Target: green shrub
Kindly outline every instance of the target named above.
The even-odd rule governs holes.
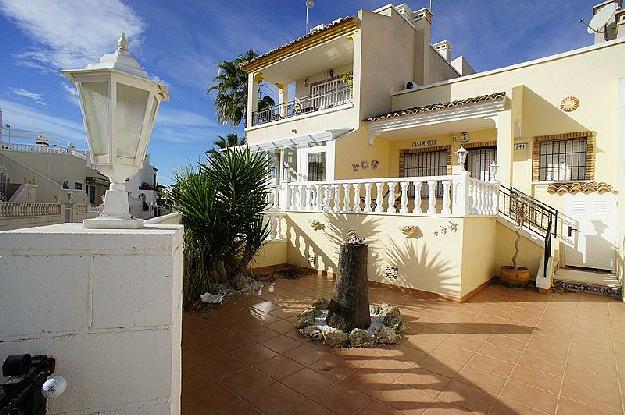
[[[206,162],[176,175],[176,183],[173,188],[172,195],[176,209],[182,213],[185,232],[184,298],[186,307],[194,304],[205,291],[214,291],[216,283],[227,282],[245,272],[251,261],[269,235],[268,225],[263,222],[263,211],[267,208],[268,181],[268,164],[263,154],[253,153],[248,149],[232,148],[226,151],[210,154]]]

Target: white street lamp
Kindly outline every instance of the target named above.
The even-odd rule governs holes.
[[[128,194],[126,190],[125,181],[134,175],[142,166],[160,102],[169,99],[167,86],[151,80],[128,51],[128,44],[122,32],[116,52],[102,56],[99,63],[90,64],[83,69],[61,71],[68,79],[76,84],[80,98],[80,104],[90,149],[90,161],[99,171],[110,179],[111,184],[105,195],[103,211],[99,217],[84,221],[84,228],[139,228],[143,226],[143,221],[132,217],[129,212]]]
[[[468,152],[462,145],[456,152],[458,165],[459,164],[461,167],[462,171],[466,171],[465,164]]]

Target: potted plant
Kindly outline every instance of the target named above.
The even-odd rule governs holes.
[[[529,271],[527,268],[518,266],[517,260],[519,252],[520,232],[528,216],[528,208],[529,204],[520,196],[518,196],[511,200],[510,210],[515,219],[516,224],[515,229],[516,233],[515,248],[515,252],[512,258],[512,266],[501,266],[500,272],[503,281],[508,284],[515,286],[526,286],[529,280]]]

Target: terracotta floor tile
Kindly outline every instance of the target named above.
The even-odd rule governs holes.
[[[445,376],[451,378],[455,377],[458,372],[465,366],[465,362],[452,360],[444,357],[436,356],[430,356],[418,364],[417,367],[425,369],[431,372]]]
[[[498,359],[514,363],[518,360],[522,353],[522,351],[510,349],[486,343],[480,349],[477,353]]]
[[[448,344],[446,340],[440,345],[433,350],[431,354],[434,356],[438,356],[459,362],[463,363],[467,363],[471,358],[474,354],[474,351],[462,348],[458,346],[453,344]]]
[[[358,367],[347,362],[343,359],[334,355],[330,355],[314,363],[310,367],[327,377],[336,381],[343,379],[358,369]]]
[[[489,356],[482,355],[476,354],[468,364],[468,365],[484,371],[492,373],[499,376],[508,377],[512,370],[515,364],[502,360],[493,358]]]
[[[500,398],[498,398],[495,402],[489,414],[490,415],[543,415],[544,412],[533,409],[515,401],[511,401]]]
[[[301,345],[302,343],[292,338],[283,335],[279,335],[263,342],[263,345],[278,353],[284,353],[288,351]]]
[[[225,377],[220,382],[220,383],[238,395],[244,398],[252,393],[256,390],[273,382],[273,380],[268,376],[252,368],[247,368]]]
[[[329,355],[327,352],[321,349],[311,347],[307,344],[300,344],[300,346],[286,351],[283,355],[301,364],[306,365],[310,365],[323,358]]]
[[[622,411],[622,407],[620,393],[618,386],[616,388],[608,386],[604,387],[597,387],[589,386],[580,382],[568,381],[565,374],[565,380],[561,392],[562,396],[573,399],[586,405],[597,408],[607,412],[618,412]]]
[[[218,415],[258,415],[263,414],[259,410],[255,408],[246,401],[244,400],[240,400],[233,404],[226,406],[216,413]]]
[[[507,335],[503,335],[493,334],[486,341],[487,343],[504,348],[520,351],[524,350],[528,343],[528,341],[520,340],[516,338]]]
[[[307,399],[304,403],[299,404],[295,407],[291,409],[290,415],[331,415],[330,411],[311,399]]]
[[[248,401],[255,407],[259,409],[266,414],[271,414],[280,415],[290,413],[295,407],[305,403],[307,399],[303,396],[297,393],[291,389],[277,382],[273,382],[268,385],[258,389],[245,398]]]
[[[506,377],[497,376],[497,375],[477,369],[471,366],[465,366],[455,378],[458,381],[478,388],[490,394],[497,395],[501,390],[507,379]]]
[[[482,390],[458,381],[454,380],[446,387],[444,391],[440,393],[436,400],[451,403],[469,410],[487,413],[491,407],[495,399],[493,396]]]
[[[392,407],[401,413],[418,413],[430,407],[435,398],[434,396],[423,391],[398,382],[395,382],[392,388],[380,391],[377,399]]]
[[[548,391],[557,394],[560,390],[562,380],[562,376],[556,376],[530,368],[519,365],[518,364],[514,369],[510,377],[510,378],[522,383]]]
[[[436,396],[452,381],[452,379],[443,375],[431,372],[425,369],[418,367],[413,368],[407,373],[397,379],[397,382],[427,393]]]
[[[292,389],[306,396],[310,397],[316,394],[323,389],[335,382],[331,379],[310,368],[303,368],[303,369],[293,374],[288,376],[281,381],[283,383]]]
[[[237,351],[233,355],[243,362],[250,364],[255,364],[271,358],[277,355],[277,353],[270,349],[259,344],[253,344]]]
[[[207,414],[212,414],[220,410],[228,405],[232,404],[239,400],[239,397],[235,394],[215,381],[211,381],[208,385],[189,394],[183,394],[183,402],[188,400],[191,405],[195,405],[199,410],[199,408]]]
[[[394,381],[391,379],[379,373],[369,369],[359,369],[344,379],[342,383],[346,385],[351,389],[355,389],[375,398],[379,398],[380,392],[394,388]]]
[[[348,387],[344,384],[340,383],[323,390],[312,398],[316,402],[337,414],[345,415],[354,414],[371,402],[371,398],[359,391]]]
[[[501,397],[507,399],[520,403],[531,408],[552,414],[555,412],[558,395],[539,389],[531,387],[513,380],[510,380],[504,387],[501,393]]]
[[[556,414],[561,415],[586,415],[593,414],[599,415],[606,414],[609,412],[605,412],[595,407],[589,406],[571,399],[565,397],[561,397],[559,401]],[[613,413],[621,413],[620,411]]]
[[[254,365],[255,368],[277,380],[282,379],[302,369],[304,366],[288,358],[281,355],[278,355]]]

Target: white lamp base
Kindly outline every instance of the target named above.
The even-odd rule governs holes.
[[[95,218],[87,219],[83,221],[84,228],[91,229],[135,229],[142,228],[144,224],[144,220],[134,218],[130,215],[129,210],[128,194],[125,187],[125,183],[111,183],[109,190],[106,191],[105,196],[103,209],[101,215]]]
[[[99,216],[99,217],[88,219],[83,220],[83,227],[87,229],[138,229],[144,227],[144,221],[141,219],[123,219],[107,216]]]

